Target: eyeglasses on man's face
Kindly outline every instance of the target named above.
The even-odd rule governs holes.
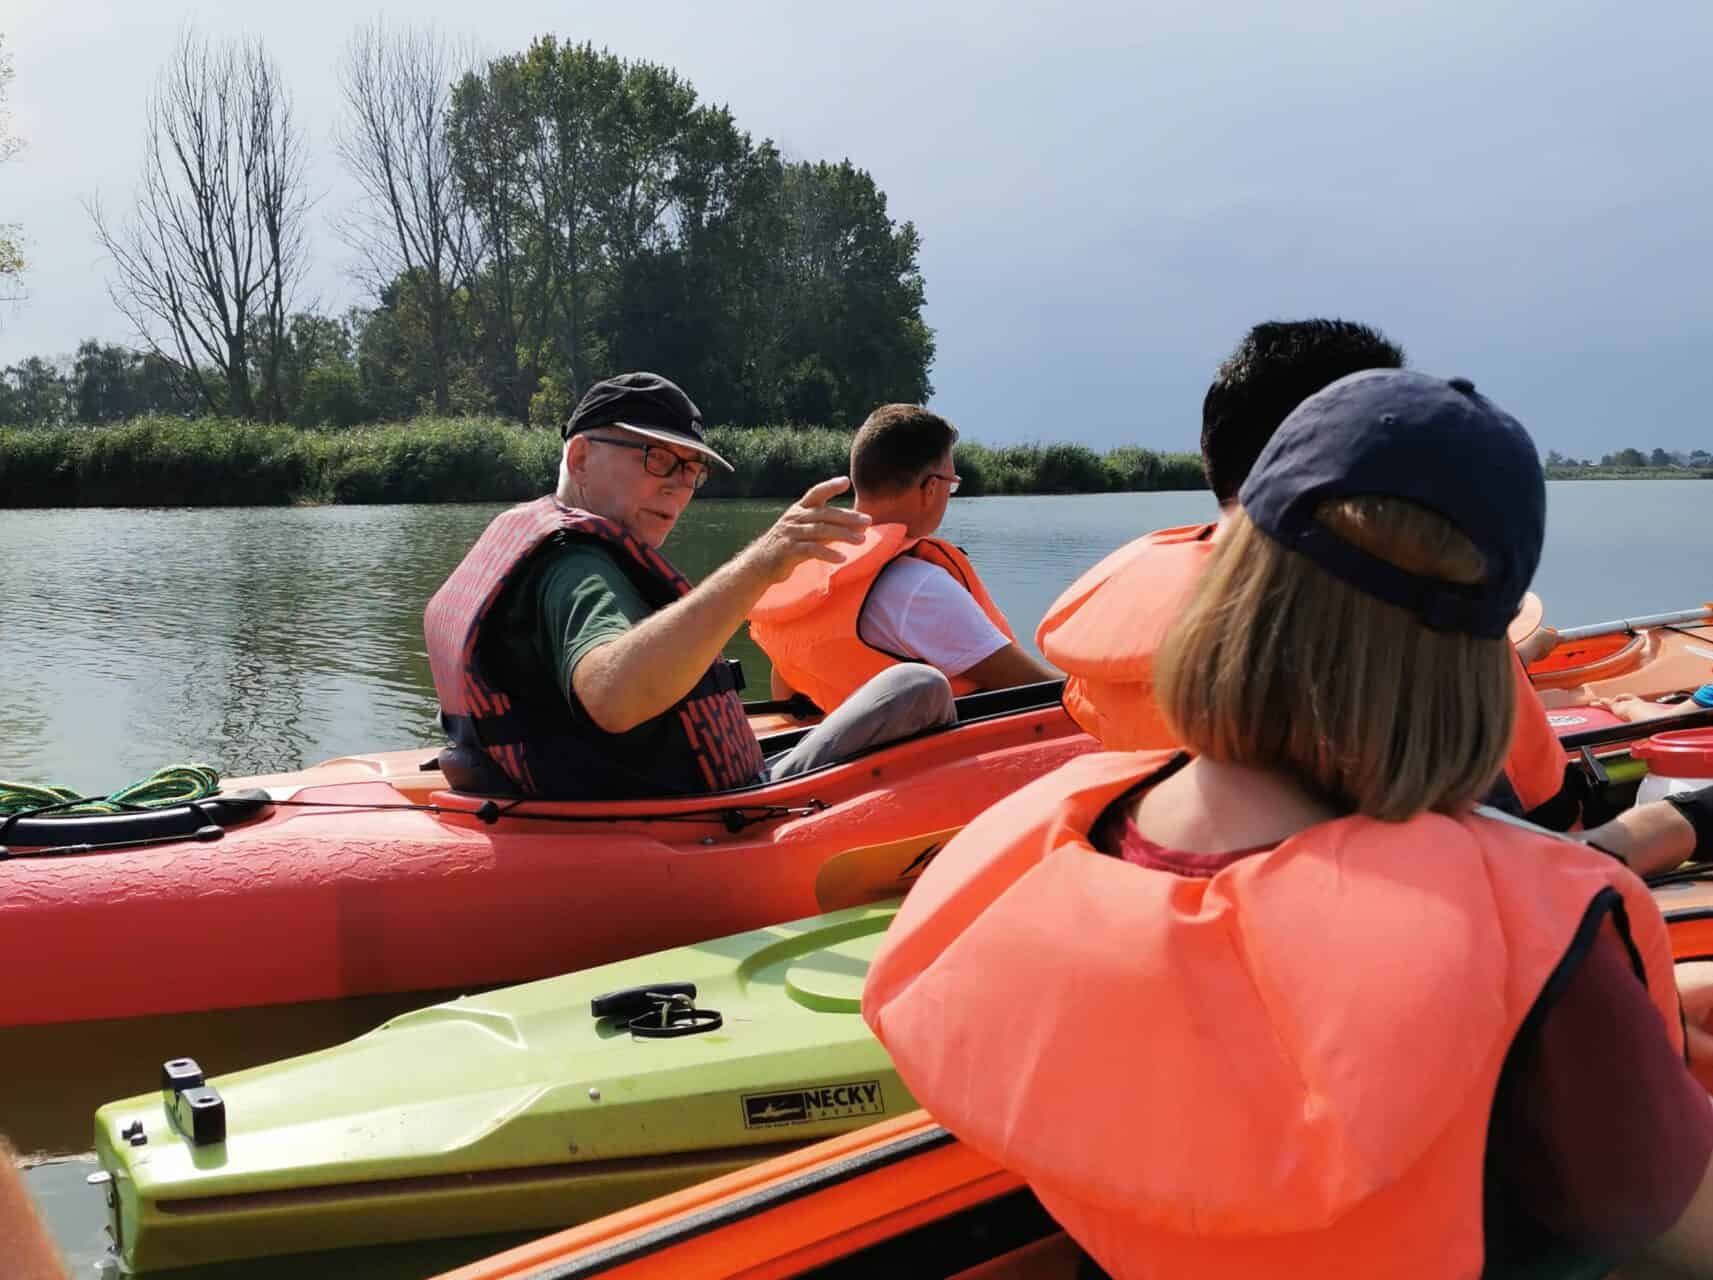
[[[923,478],[922,482],[924,486],[928,481],[937,479],[943,481],[947,486],[948,494],[956,494],[962,479],[954,473],[947,473],[929,472]]]
[[[651,475],[665,480],[682,470],[685,482],[694,490],[700,490],[710,477],[710,467],[702,461],[681,458],[663,446],[646,442],[591,435],[587,437],[590,441],[641,451],[643,468]]]

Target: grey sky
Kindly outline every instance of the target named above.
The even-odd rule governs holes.
[[[624,5],[495,0],[476,6],[431,0],[390,8],[316,0],[196,7],[137,0],[6,0],[0,21],[15,62],[13,122],[29,148],[0,171],[0,220],[22,223],[32,264],[27,304],[0,315],[0,362],[71,351],[82,337],[129,338],[103,290],[107,270],[78,201],[96,191],[125,206],[138,168],[141,104],[180,26],[262,36],[290,82],[316,158],[315,295],[330,310],[361,299],[343,275],[349,253],[326,228],[351,195],[327,139],[336,108],[333,68],[351,27],[374,16],[435,23],[498,54],[548,31],[668,65],[796,159],[849,158],[875,174],[895,216],[917,223],[938,351],[935,404],[972,438],[1195,447],[1201,395],[1213,366],[1253,321],[1331,313],[1379,324],[1426,370],[1465,374],[1522,418],[1545,448],[1595,455],[1621,446],[1712,447],[1713,247],[1707,131],[1713,119],[1713,6],[1699,0],[1627,5],[1578,0],[1539,3],[1225,2],[1060,5],[728,3]]]

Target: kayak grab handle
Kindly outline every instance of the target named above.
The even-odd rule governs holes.
[[[591,1016],[596,1018],[613,1017],[632,1017],[649,1012],[659,1003],[680,997],[695,998],[698,989],[693,982],[659,983],[620,989],[596,997],[591,1000]]]
[[[621,989],[591,999],[591,1017],[624,1019],[633,1036],[640,1038],[674,1038],[712,1031],[723,1025],[723,1017],[718,1011],[698,1008],[694,1004],[697,988],[692,982],[654,984]]]

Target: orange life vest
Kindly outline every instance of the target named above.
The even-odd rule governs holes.
[[[1512,739],[1505,763],[1505,773],[1525,813],[1532,815],[1557,797],[1565,785],[1566,756],[1526,668],[1513,647],[1514,681],[1516,707]],[[1562,822],[1550,819],[1545,811],[1535,817],[1544,824],[1560,829],[1568,828],[1574,816],[1573,807]]]
[[[1204,878],[1181,877],[1098,854],[1087,833],[1112,803],[1171,763],[1166,753],[1085,755],[982,813],[935,858],[905,901],[868,975],[862,1010],[915,1097],[964,1142],[1026,1178],[1047,1208],[1114,1277],[1473,1277],[1482,1271],[1484,1167],[1490,1111],[1511,1044],[1551,978],[1586,949],[1609,915],[1628,938],[1668,1037],[1683,1046],[1667,929],[1643,884],[1612,858],[1500,818],[1425,814],[1400,824],[1353,817],[1318,825]]]
[[[749,614],[751,636],[787,682],[830,713],[866,681],[898,662],[918,660],[909,656],[886,652],[867,643],[859,634],[860,614],[883,568],[902,555],[910,555],[942,568],[970,593],[990,621],[1014,643],[1014,633],[965,554],[951,543],[931,537],[911,540],[900,523],[871,525],[861,544],[834,545],[842,557],[839,563],[811,559],[799,564],[787,578],[766,591]],[[980,687],[963,677],[952,677],[953,692],[962,695]]]
[[[1052,604],[1036,632],[1036,643],[1047,660],[1068,673],[1062,701],[1072,718],[1110,750],[1160,749],[1177,746],[1153,699],[1153,658],[1190,598],[1213,548],[1214,524],[1164,528],[1116,550],[1084,574]],[[1516,719],[1504,772],[1525,813],[1531,813],[1556,798],[1564,784],[1565,756],[1520,658],[1515,663]],[[1559,822],[1543,811],[1539,819],[1554,827],[1569,827],[1571,814]]]
[[[1213,523],[1158,530],[1119,548],[1082,575],[1050,607],[1036,631],[1036,644],[1048,661],[1068,673],[1062,701],[1074,721],[1112,751],[1164,748],[1177,746],[1154,703],[1152,675],[1153,658],[1201,576],[1212,545]]]

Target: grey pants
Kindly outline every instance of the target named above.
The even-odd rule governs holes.
[[[952,690],[946,677],[937,669],[921,663],[899,663],[869,680],[789,751],[769,763],[765,779],[776,782],[846,758],[863,749],[954,722],[956,716]]]

